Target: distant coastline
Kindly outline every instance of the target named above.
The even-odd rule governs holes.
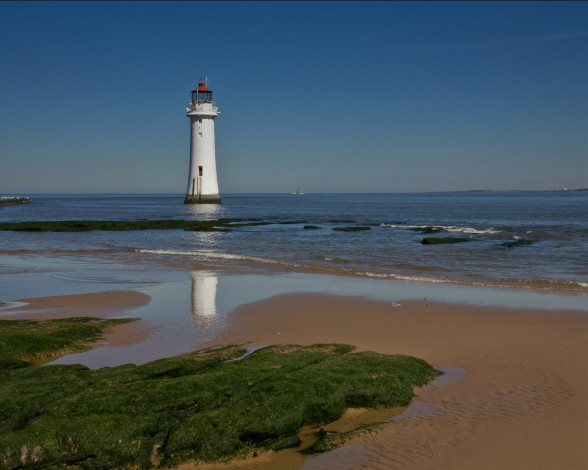
[[[560,189],[506,189],[502,190],[498,189],[476,189],[454,190],[422,190],[396,192],[392,191],[362,192],[306,192],[306,194],[324,195],[329,194],[402,194],[406,195],[415,194],[486,194],[539,193],[584,193],[588,192],[588,188],[564,188]],[[34,196],[67,197],[76,197],[81,196],[88,197],[145,196],[158,196],[183,197],[183,193],[167,193],[163,192],[161,193],[42,193],[34,194]],[[26,204],[31,202],[29,197],[4,196],[0,198],[0,207],[17,204]],[[288,192],[235,192],[227,191],[220,194],[231,196],[236,195],[265,195],[269,196],[279,194],[292,194]]]
[[[547,190],[486,190],[474,190],[452,191],[438,191],[441,192],[449,192],[484,193],[513,193],[517,192],[526,193],[532,192],[549,193],[572,192],[588,192],[588,188],[578,188],[574,189],[566,188],[561,189]]]

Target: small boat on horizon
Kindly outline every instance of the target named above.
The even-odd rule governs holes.
[[[300,195],[304,194],[301,190],[300,188],[293,194]]]

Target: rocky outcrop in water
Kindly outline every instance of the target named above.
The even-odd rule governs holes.
[[[0,197],[0,207],[2,207],[20,204],[26,204],[30,203],[30,198],[28,197]]]
[[[425,245],[432,244],[445,244],[454,243],[469,242],[473,240],[471,238],[457,237],[426,237],[420,242]]]
[[[532,244],[535,240],[525,239],[519,239],[515,240],[501,243],[500,246],[504,247],[509,248],[528,245]]]

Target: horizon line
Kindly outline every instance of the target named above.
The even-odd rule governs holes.
[[[310,194],[423,194],[446,193],[496,193],[519,192],[588,192],[588,187],[584,188],[537,189],[489,189],[435,190],[392,191],[367,191],[345,192],[330,191],[324,192],[306,192],[301,195]],[[38,196],[115,196],[119,195],[130,196],[171,196],[184,197],[185,193],[159,192],[134,192],[130,193],[120,192],[66,192],[62,193],[56,192],[47,192],[45,193],[29,193],[27,194]],[[295,193],[287,192],[220,192],[219,196],[246,195],[296,195]],[[0,197],[28,197],[23,193],[3,193]]]

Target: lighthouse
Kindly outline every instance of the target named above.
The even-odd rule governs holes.
[[[218,186],[216,167],[214,121],[219,112],[212,99],[212,91],[208,89],[201,77],[198,87],[191,92],[191,101],[186,109],[187,115],[190,119],[190,161],[188,185],[184,204],[221,204]]]

